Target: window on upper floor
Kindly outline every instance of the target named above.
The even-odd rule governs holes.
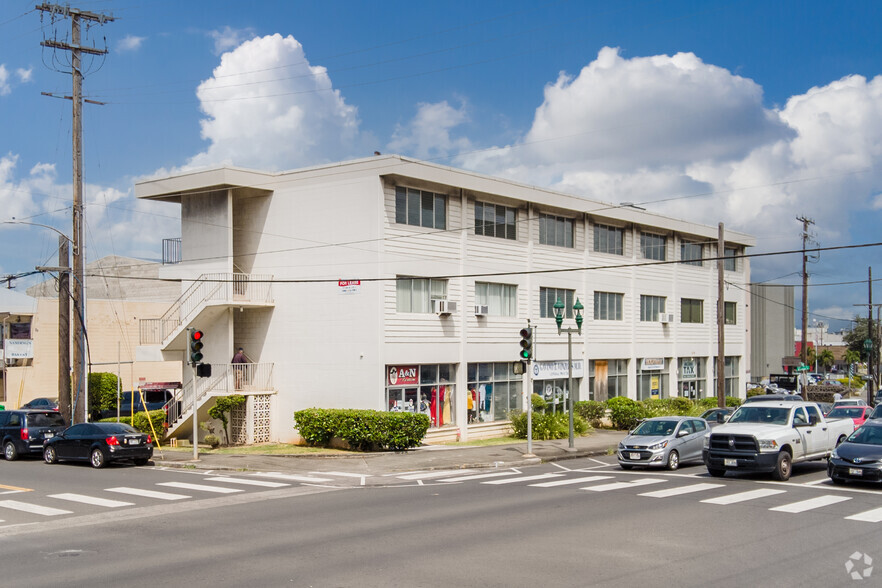
[[[641,233],[641,251],[643,258],[648,259],[662,261],[666,259],[666,236],[645,233]]]
[[[594,227],[594,251],[597,252],[623,255],[624,230],[622,228],[596,224]]]
[[[693,299],[681,298],[681,323],[703,323],[703,300],[699,299]]]
[[[594,320],[613,320],[622,321],[623,294],[619,293],[601,292],[594,292]]]
[[[439,229],[446,229],[446,211],[447,197],[442,194],[437,194],[432,192],[397,186],[396,191],[396,223]]]
[[[733,248],[724,247],[724,271],[736,271],[736,261],[737,250]]]
[[[517,209],[511,207],[475,201],[475,234],[493,237],[503,238],[513,240],[517,240]]]
[[[659,320],[659,314],[664,313],[666,309],[666,298],[658,296],[641,295],[640,300],[641,305],[640,310],[640,320],[644,322],[655,322]]]
[[[729,325],[736,325],[736,315],[737,307],[735,302],[724,302],[724,324]]]
[[[427,313],[432,312],[431,299],[447,299],[447,280],[422,278],[398,277],[396,281],[396,311],[403,313]]]
[[[517,316],[517,285],[512,285],[495,283],[479,282],[475,282],[475,305],[487,305],[489,314],[495,316],[508,316],[512,317]]]
[[[559,298],[565,306],[564,318],[573,318],[573,309],[575,294],[574,290],[551,288],[540,288],[540,318],[555,318],[553,306]]]
[[[539,214],[539,240],[541,245],[549,245],[572,248],[574,247],[574,219],[544,214]]]
[[[702,266],[703,248],[702,243],[684,242],[681,243],[681,262],[688,265]]]

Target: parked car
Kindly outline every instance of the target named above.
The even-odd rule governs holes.
[[[857,428],[864,424],[868,417],[871,413],[872,409],[867,406],[834,406],[834,407],[829,414],[825,415],[828,420],[835,419],[842,419],[849,418],[853,420],[855,428]]]
[[[870,420],[878,419],[882,419],[882,404],[878,404],[873,410],[867,418]]]
[[[833,403],[823,402],[816,402],[821,411],[826,417],[833,408]]]
[[[3,453],[6,460],[11,461],[23,455],[34,454],[38,455],[42,452],[44,440],[64,430],[66,426],[63,416],[59,412],[52,410],[19,410],[0,411],[0,441],[3,447]]]
[[[111,461],[124,460],[131,460],[137,465],[146,465],[153,455],[152,436],[139,432],[128,424],[111,422],[76,424],[47,440],[42,450],[45,462],[51,465],[59,461],[72,460],[88,461],[95,468],[101,468]]]
[[[35,409],[58,410],[58,403],[56,399],[41,397],[40,398],[36,398],[24,404],[19,408],[26,409]]]
[[[835,401],[833,407],[834,409],[843,406],[868,406],[865,400],[861,398],[849,398],[847,399],[842,399]]]
[[[745,399],[744,403],[760,402],[765,401],[802,401],[802,397],[795,394],[785,394],[779,393],[777,394],[772,394],[756,395]]]
[[[701,414],[699,418],[703,419],[707,422],[709,427],[712,428],[717,425],[726,422],[734,411],[734,408],[730,407],[724,408],[716,408],[710,409]]]
[[[703,438],[709,428],[706,420],[696,417],[673,416],[671,417],[657,417],[644,420],[619,443],[617,456],[620,467],[626,470],[631,469],[635,466],[660,467],[675,471],[681,463],[701,460]]]
[[[832,452],[827,465],[827,474],[834,483],[843,484],[848,480],[873,481],[882,481],[882,420],[870,420],[854,432]]]

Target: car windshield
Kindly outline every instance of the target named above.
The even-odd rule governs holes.
[[[741,406],[733,415],[727,423],[737,423],[741,422],[748,423],[766,423],[780,425],[784,425],[788,423],[790,408],[774,407],[746,406]]]
[[[670,420],[660,420],[658,421],[645,421],[638,426],[633,432],[632,435],[641,436],[661,436],[672,435],[677,426],[678,421]]]
[[[122,423],[102,423],[100,425],[102,433],[113,434],[125,434],[138,433],[140,432],[129,425]]]
[[[60,413],[33,413],[28,416],[28,425],[34,427],[64,427],[65,423],[64,419]]]
[[[862,418],[864,411],[863,407],[839,407],[833,409],[827,416],[831,418]]]
[[[882,427],[874,426],[863,426],[855,430],[846,440],[851,443],[862,444],[882,445]]]

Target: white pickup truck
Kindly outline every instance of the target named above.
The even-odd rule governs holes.
[[[751,472],[771,472],[776,480],[783,481],[789,479],[793,463],[826,458],[855,429],[852,419],[826,421],[816,403],[804,402],[763,401],[746,404],[737,409],[726,423],[716,427],[705,437],[703,453],[704,462],[710,475],[723,476],[726,471]]]

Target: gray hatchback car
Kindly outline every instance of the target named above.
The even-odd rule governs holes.
[[[620,467],[627,470],[636,466],[665,468],[669,470],[676,470],[681,463],[702,461],[703,438],[708,433],[708,424],[703,418],[679,416],[649,418],[643,421],[618,444],[617,456]]]

